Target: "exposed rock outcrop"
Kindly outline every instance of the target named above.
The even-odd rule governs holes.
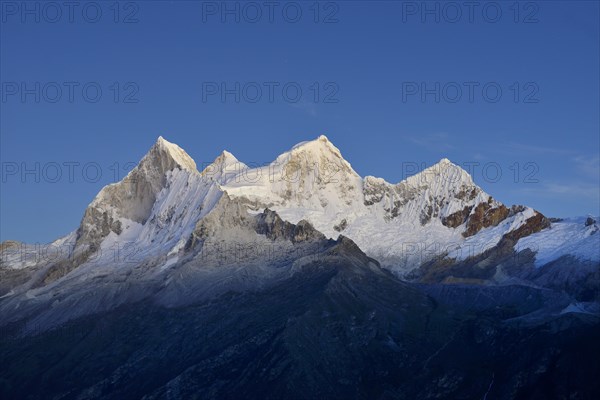
[[[462,233],[465,238],[473,235],[480,231],[481,229],[497,225],[506,218],[509,216],[509,209],[505,206],[501,204],[495,208],[491,204],[491,197],[489,203],[480,203],[472,209],[467,221],[466,230]]]
[[[585,226],[590,226],[596,223],[596,220],[591,217],[587,217],[585,224]]]
[[[295,243],[312,240],[324,240],[326,239],[324,235],[316,230],[314,228],[309,222],[302,220],[297,224],[292,224],[286,221],[284,221],[272,210],[266,209],[264,212],[256,216],[256,224],[255,229],[258,234],[264,234],[270,239],[274,240],[283,239],[287,239]]]
[[[515,251],[514,247],[518,240],[522,238],[538,232],[549,227],[551,222],[539,212],[534,212],[534,215],[529,218],[519,227],[503,235],[496,245],[482,252],[463,259],[454,259],[443,255],[425,263],[408,277],[422,282],[454,284],[458,283],[467,284],[480,284],[497,283],[498,274],[518,277],[522,275],[520,271],[533,268],[535,254],[528,249],[520,252]],[[511,212],[507,209],[496,215],[503,215]],[[478,221],[493,221],[493,219],[487,219],[479,217]]]

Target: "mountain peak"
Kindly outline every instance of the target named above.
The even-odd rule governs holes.
[[[472,182],[472,179],[468,172],[458,165],[452,162],[447,158],[442,158],[440,161],[423,171],[434,172],[443,175],[447,177],[458,176],[466,178]]]
[[[272,165],[285,165],[302,166],[309,169],[317,167],[320,176],[331,176],[343,171],[358,178],[358,175],[352,168],[350,163],[344,159],[339,149],[324,135],[320,135],[315,139],[308,141],[301,142],[295,145],[288,151],[283,153],[276,158]]]
[[[150,216],[157,196],[167,183],[167,172],[180,169],[198,174],[195,162],[183,149],[159,136],[155,143],[138,164],[123,180],[106,186],[98,193],[86,210],[77,233],[76,248],[83,248],[87,247],[94,248],[112,231],[118,235],[122,232],[121,217],[144,225]]]
[[[433,164],[425,169],[431,171],[436,170],[442,172],[444,172],[449,169],[454,170],[460,170],[465,172],[466,173],[460,166],[454,163],[450,160],[447,158],[441,158],[437,163]]]
[[[325,156],[328,158],[332,156],[337,159],[343,159],[340,151],[325,135],[321,135],[315,139],[298,143],[291,148],[290,151],[284,153],[279,156],[278,160],[284,156],[288,156],[292,154],[297,154],[302,153],[311,154],[318,157]]]
[[[473,180],[470,174],[460,166],[453,163],[448,158],[442,158],[439,162],[425,169],[418,173],[407,178],[401,182],[411,187],[419,187],[425,185],[441,185],[445,187],[453,186],[458,187],[462,185],[473,186],[474,184]]]
[[[218,182],[223,183],[227,178],[235,175],[243,171],[247,166],[241,162],[231,153],[226,150],[224,150],[216,157],[214,161],[203,169],[201,173],[202,175]]]
[[[239,161],[233,154],[226,150],[223,150],[220,154],[215,160],[215,162],[219,162],[224,163],[228,165],[230,164],[239,162]]]
[[[159,136],[157,140],[144,159],[148,157],[157,157],[162,158],[163,156],[167,156],[179,166],[184,169],[192,171],[197,171],[196,163],[194,161],[182,148],[175,144],[168,141],[161,136]]]

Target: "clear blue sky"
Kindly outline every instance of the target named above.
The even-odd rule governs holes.
[[[28,2],[30,8],[40,7],[38,16],[20,9],[22,2],[1,2],[1,149],[3,180],[1,188],[0,238],[45,243],[76,229],[86,206],[103,185],[115,181],[115,165],[120,169],[120,178],[142,157],[160,134],[185,148],[199,165],[211,161],[225,148],[245,162],[266,163],[296,143],[325,133],[360,175],[376,175],[394,183],[404,178],[403,163],[433,164],[445,156],[458,164],[478,162],[473,179],[488,192],[506,204],[527,204],[550,216],[599,214],[599,9],[597,1],[560,1],[520,3],[517,14],[510,0],[474,10],[443,8],[445,3],[427,2],[430,8],[440,7],[438,24],[433,14],[421,13],[422,2],[363,1],[320,2],[318,16],[313,2],[280,3],[271,13],[263,6],[256,22],[256,9],[240,7],[239,14],[219,14],[224,6],[234,10],[236,3],[181,1],[121,2],[116,10],[113,1],[95,3],[83,9],[84,1],[75,10],[44,8],[44,3]],[[230,92],[223,103],[212,82],[235,89],[235,82],[240,82],[240,103]],[[481,171],[484,165],[500,166],[503,176],[495,183],[493,166],[486,177]],[[431,92],[421,99],[421,83],[434,92],[438,81],[440,101]],[[40,183],[34,174],[22,174],[22,167],[33,169],[40,163]],[[94,183],[95,165],[101,167],[102,177]],[[268,82],[275,82],[273,100],[269,99]],[[503,91],[500,100],[492,103],[497,86]],[[475,82],[473,99],[469,99],[468,82]],[[302,98],[293,104],[296,88],[302,89]],[[97,86],[102,90],[102,98],[93,103]],[[262,87],[262,96],[256,102],[256,85]],[[292,23],[298,8],[303,12],[298,22]],[[69,162],[73,163],[73,183],[69,178]],[[457,87],[462,88],[462,97],[455,102]],[[102,16],[96,19],[96,5],[100,5]],[[90,163],[87,173],[85,180],[81,168]],[[69,98],[68,85],[73,85],[73,99]],[[63,175],[56,179],[56,162]],[[500,5],[501,16],[497,19],[495,5]],[[287,98],[281,90],[287,84]]]

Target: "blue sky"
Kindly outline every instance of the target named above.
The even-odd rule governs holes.
[[[18,2],[1,2],[0,19],[0,118],[2,174],[0,240],[14,239],[29,242],[48,242],[77,228],[85,208],[102,186],[121,178],[144,155],[159,135],[182,146],[200,165],[211,161],[225,148],[243,162],[263,164],[298,142],[326,134],[360,175],[380,176],[393,183],[403,179],[410,164],[429,166],[445,156],[460,165],[476,165],[473,174],[476,183],[505,204],[527,204],[550,216],[599,214],[599,145],[599,9],[597,1],[531,2],[482,2],[475,10],[431,2],[394,2],[390,1],[280,2],[271,12],[263,3],[174,1],[80,3],[73,11],[60,4],[57,9],[40,2],[28,2],[29,12]]]

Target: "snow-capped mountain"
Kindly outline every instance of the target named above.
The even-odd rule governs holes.
[[[290,223],[297,224],[304,219],[327,237],[335,239],[340,233],[353,240],[368,255],[376,259],[385,267],[402,276],[431,261],[440,259],[461,260],[472,258],[500,244],[507,237],[516,245],[518,240],[540,231],[558,241],[570,242],[568,235],[554,235],[549,222],[542,214],[526,206],[505,206],[478,187],[466,171],[446,159],[396,184],[372,176],[360,177],[332,143],[323,135],[314,140],[299,143],[266,166],[251,169],[226,150],[199,172],[194,161],[184,150],[160,137],[136,167],[122,181],[104,187],[87,208],[78,230],[55,243],[62,245],[69,242],[73,248],[58,263],[54,260],[44,279],[46,283],[60,278],[86,262],[91,257],[94,264],[111,265],[108,261],[117,249],[135,249],[136,260],[160,257],[173,264],[185,252],[203,218],[216,206],[224,195],[245,204],[251,211],[257,213],[269,208]],[[584,250],[564,250],[584,259],[598,261],[596,236]],[[3,266],[15,268],[33,265],[10,256],[3,257]],[[536,239],[529,241],[522,239],[516,249],[531,248]],[[552,260],[544,252],[539,259],[547,262]]]
[[[405,274],[422,263],[456,250],[470,237],[475,235],[483,229],[493,227],[508,219],[511,223],[502,225],[506,234],[527,223],[531,217],[541,214],[528,207],[518,206],[509,208],[494,199],[475,184],[468,172],[446,159],[397,184],[391,184],[380,178],[368,176],[363,179],[356,173],[334,145],[323,135],[315,140],[301,143],[278,157],[269,166],[247,170],[226,180],[222,187],[230,196],[246,200],[258,210],[267,207],[276,211],[285,219],[293,223],[306,219],[327,236],[335,238],[340,232],[352,239],[370,256],[376,259],[386,267],[400,274]],[[473,256],[497,244],[501,237],[489,237],[487,241],[478,248],[469,248]],[[536,230],[549,227],[545,217]]]

